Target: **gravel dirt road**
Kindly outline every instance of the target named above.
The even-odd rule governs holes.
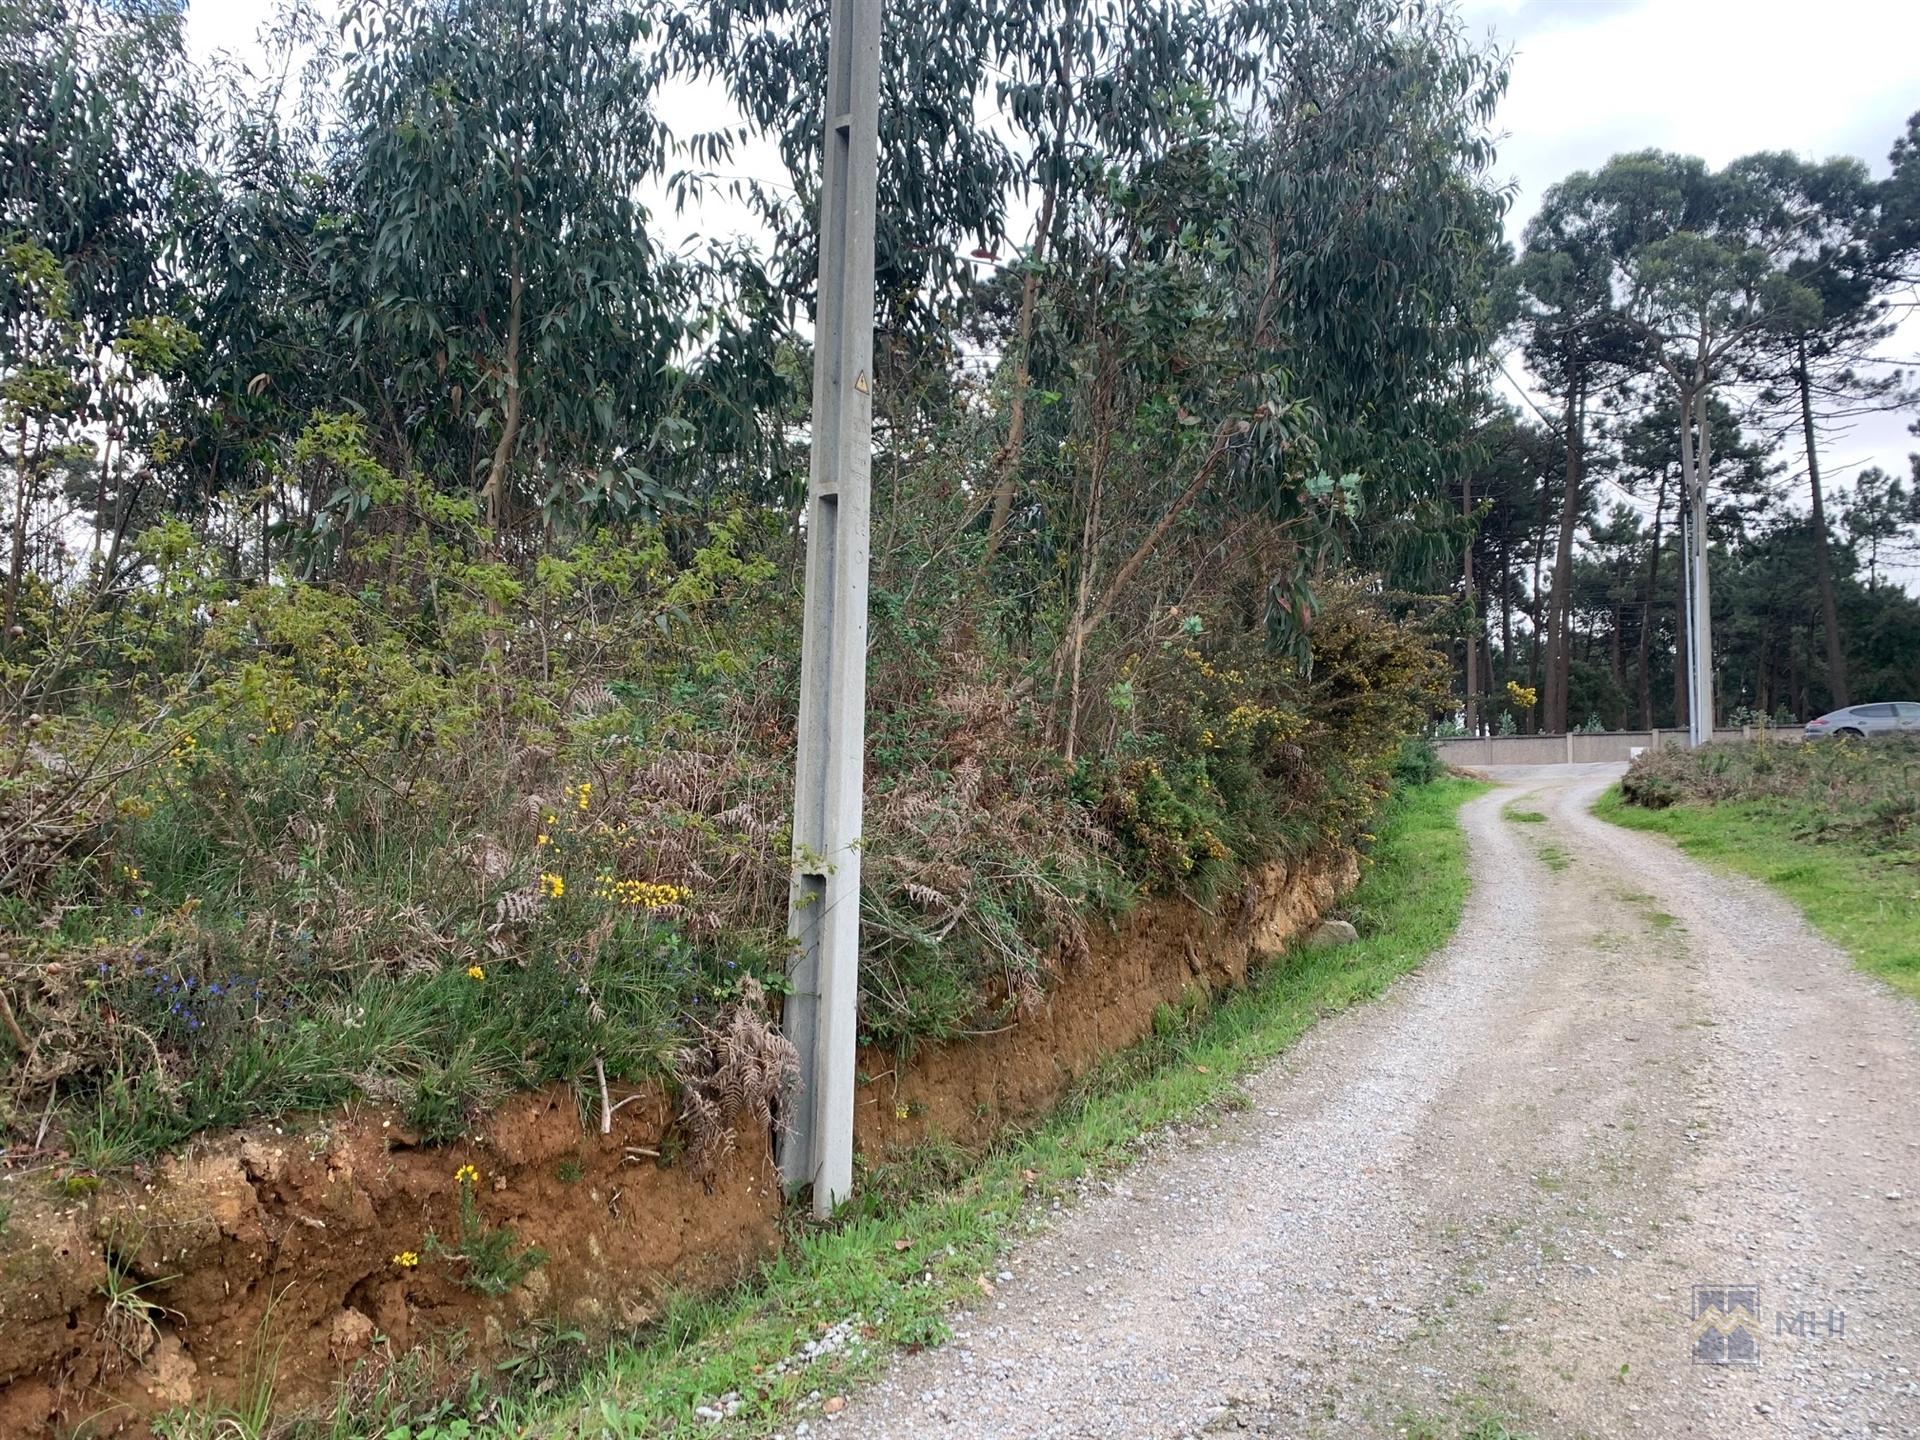
[[[1251,1107],[1168,1143],[1013,1254],[994,1300],[958,1320],[953,1343],[903,1359],[814,1435],[854,1437],[1488,1436],[1814,1436],[1915,1436],[1920,1424],[1920,1008],[1867,979],[1762,887],[1704,870],[1655,837],[1615,829],[1586,812],[1619,767],[1527,767],[1466,808],[1475,886],[1455,942],[1382,1000],[1329,1020],[1247,1088]],[[1692,1317],[1699,1285],[1755,1290],[1750,1323],[1733,1293],[1704,1332]],[[1694,1345],[1728,1335],[1752,1338],[1758,1364],[1699,1364]]]

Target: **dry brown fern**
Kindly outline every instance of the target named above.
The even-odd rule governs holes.
[[[679,1120],[686,1138],[688,1163],[694,1174],[707,1184],[736,1147],[740,1127],[750,1124],[764,1132],[776,1127],[778,1108],[800,1081],[800,1058],[793,1044],[774,1028],[768,1016],[765,993],[753,979],[743,980],[738,997],[713,1026],[703,1026],[701,1043],[678,1050],[673,1064],[683,1093]]]

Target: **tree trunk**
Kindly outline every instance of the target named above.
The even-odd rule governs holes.
[[[1624,712],[1626,686],[1624,645],[1622,632],[1624,623],[1623,606],[1616,602],[1611,611],[1609,646],[1609,667],[1615,695],[1619,697],[1620,710]],[[1617,718],[1623,722],[1625,713],[1621,713]]]
[[[1804,443],[1810,483],[1815,569],[1820,594],[1832,705],[1837,708],[1851,704],[1844,651],[1841,639],[1832,571],[1813,416],[1805,344],[1800,342],[1795,376],[1799,389]]]
[[[1801,648],[1799,644],[1799,627],[1788,633],[1788,691],[1794,714],[1803,720],[1812,719],[1812,713],[1807,706],[1807,671],[1801,662]]]
[[[33,468],[28,455],[26,418],[23,414],[18,425],[18,442],[15,462],[16,476],[15,511],[11,528],[10,549],[3,616],[0,620],[0,649],[11,649],[14,629],[18,621],[18,603],[24,572],[28,516],[32,495],[30,480]]]
[[[1102,623],[1124,590],[1175,522],[1197,497],[1227,452],[1228,428],[1224,425],[1216,435],[1214,444],[1192,479],[1116,573],[1091,613],[1074,626],[1074,633],[1082,640]]]
[[[1059,181],[1058,167],[1064,162],[1067,129],[1071,112],[1071,68],[1077,5],[1069,0],[1059,37],[1053,166],[1045,176],[1034,239],[1023,284],[1017,331],[1013,387],[1009,403],[1009,433],[999,458],[982,567],[990,565],[1003,541],[1024,439],[1027,394],[1030,386],[1030,356],[1039,281],[1055,211]]]
[[[511,253],[509,313],[505,360],[506,399],[501,432],[492,457],[485,493],[487,524],[497,540],[504,521],[506,478],[516,446],[521,413],[519,361],[524,285],[521,252],[517,242]]]
[[[1775,627],[1770,613],[1763,631],[1758,672],[1755,707],[1761,724],[1769,723],[1772,710],[1772,680]]]
[[[1029,364],[1040,272],[1045,260],[1047,240],[1055,204],[1054,187],[1051,180],[1043,191],[1034,240],[1023,285],[1016,337],[1016,360],[1010,399],[1008,436],[998,456],[998,471],[992,495],[992,504],[982,565],[990,565],[1003,541],[1020,457],[1023,448],[1027,394],[1031,384]]]
[[[1543,478],[1540,488],[1540,502],[1534,549],[1531,595],[1532,604],[1528,667],[1528,688],[1535,691],[1536,703],[1526,717],[1525,731],[1530,734],[1537,732],[1541,713],[1538,702],[1543,623],[1548,623],[1549,607],[1542,589],[1542,572],[1550,515],[1550,493]]]
[[[1502,682],[1511,681],[1513,668],[1512,629],[1512,596],[1511,545],[1509,536],[1503,526],[1501,542],[1501,604]]]
[[[1098,548],[1101,496],[1111,428],[1107,397],[1103,394],[1095,404],[1095,421],[1097,428],[1091,455],[1087,508],[1083,529],[1080,572],[1076,589],[1075,609],[1071,628],[1070,677],[1066,731],[1063,757],[1068,767],[1075,763],[1087,615]]]
[[[1689,722],[1689,681],[1688,674],[1691,638],[1688,632],[1690,613],[1685,598],[1688,585],[1686,532],[1688,507],[1684,477],[1678,502],[1677,538],[1678,558],[1676,581],[1675,638],[1673,665],[1673,722],[1676,728],[1686,727]]]
[[[1651,730],[1653,722],[1650,671],[1651,638],[1661,550],[1666,476],[1663,468],[1659,478],[1644,593],[1638,651],[1638,682],[1640,713],[1640,728]]]

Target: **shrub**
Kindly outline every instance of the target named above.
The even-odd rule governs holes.
[[[1392,774],[1396,783],[1407,786],[1431,784],[1445,773],[1446,768],[1433,744],[1421,737],[1410,737],[1403,742],[1393,765]]]

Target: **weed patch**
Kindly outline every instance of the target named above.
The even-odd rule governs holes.
[[[527,1275],[546,1262],[546,1253],[537,1247],[519,1245],[511,1229],[490,1224],[480,1214],[476,1193],[479,1182],[479,1172],[471,1165],[463,1165],[456,1174],[457,1235],[452,1243],[442,1241],[430,1230],[423,1241],[424,1255],[460,1266],[461,1283],[481,1294],[498,1297],[514,1289]],[[394,1259],[396,1264],[410,1269],[420,1258],[407,1251]]]

